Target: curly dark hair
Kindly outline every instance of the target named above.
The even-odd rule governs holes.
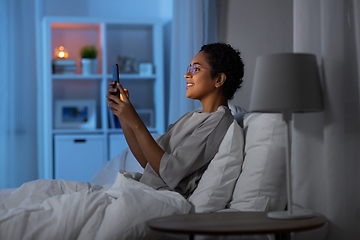
[[[244,73],[244,64],[240,55],[239,50],[234,49],[230,44],[220,43],[213,43],[206,45],[202,46],[199,52],[203,52],[206,54],[207,60],[209,64],[212,68],[211,75],[213,79],[219,75],[217,74],[224,73],[226,76],[226,80],[223,86],[224,96],[229,100],[233,99],[235,92],[242,86]]]

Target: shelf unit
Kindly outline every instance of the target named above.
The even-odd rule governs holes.
[[[134,71],[127,73],[120,72],[120,80],[123,86],[129,90],[130,100],[135,108],[146,123],[150,132],[160,134],[165,131],[165,123],[163,41],[163,25],[160,20],[148,19],[139,20],[119,19],[115,20],[77,17],[45,17],[42,22],[41,56],[42,72],[38,82],[38,130],[39,178],[63,178],[58,170],[77,166],[89,172],[83,176],[66,176],[67,180],[89,181],[88,176],[95,172],[101,164],[110,159],[127,147],[121,128],[114,127],[110,122],[111,115],[106,105],[107,100],[105,96],[108,88],[108,84],[112,79],[111,68],[115,63],[119,63],[119,57],[135,58]],[[55,119],[59,117],[56,113],[56,102],[60,100],[79,100],[82,99],[95,99],[96,124],[94,128],[81,129],[77,128],[56,128]],[[56,58],[54,50],[60,46],[64,46],[69,54],[69,59],[75,59],[77,70],[72,74],[53,74],[52,61]],[[95,45],[98,51],[97,59],[99,63],[97,74],[85,75],[81,74],[81,57],[79,51],[85,45]],[[154,73],[146,75],[139,74],[137,66],[141,63],[151,63],[154,67]],[[98,143],[94,145],[87,142],[88,138]],[[92,159],[95,154],[98,159]],[[102,156],[99,160],[99,152]]]

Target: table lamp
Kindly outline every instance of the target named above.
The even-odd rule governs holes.
[[[255,71],[250,103],[250,112],[277,113],[282,113],[286,126],[286,171],[287,193],[287,211],[280,211],[268,212],[267,217],[277,219],[293,219],[310,218],[314,215],[312,211],[305,209],[293,209],[292,194],[291,171],[291,142],[290,123],[292,120],[292,113],[297,113],[321,111],[323,108],[323,99],[318,67],[315,55],[302,53],[282,53],[278,54],[274,54],[259,56],[256,61]]]

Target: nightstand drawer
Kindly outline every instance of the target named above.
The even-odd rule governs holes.
[[[100,167],[106,160],[104,157],[104,137],[101,135],[55,135],[54,140],[54,173],[55,179],[62,179],[76,181],[90,181],[93,176]]]

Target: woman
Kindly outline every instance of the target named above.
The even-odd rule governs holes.
[[[233,121],[233,117],[226,102],[232,98],[237,89],[241,87],[244,70],[244,66],[238,50],[234,50],[229,44],[216,43],[204,45],[191,62],[184,77],[186,78],[186,98],[200,100],[203,109],[190,112],[181,117],[175,124],[171,125],[165,134],[155,141],[137,114],[128,97],[127,93],[120,84],[117,85],[123,100],[112,94],[119,91],[112,86],[116,83],[111,81],[107,96],[109,109],[119,118],[125,137],[132,152],[140,164],[145,168],[144,173],[140,181],[156,189],[163,189],[174,190],[187,197],[194,191],[200,178],[211,160],[215,155],[222,140],[228,128]]]

